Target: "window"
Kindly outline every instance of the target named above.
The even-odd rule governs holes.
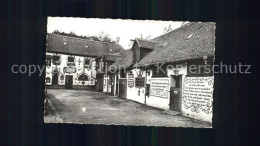
[[[51,66],[51,58],[46,58],[46,66]]]
[[[120,71],[120,77],[122,78],[126,78],[126,74],[124,69],[123,69],[121,70]]]
[[[136,87],[144,87],[145,81],[145,77],[136,77],[135,79],[135,83]]]
[[[50,77],[47,77],[46,79],[46,83],[50,83]]]
[[[75,66],[75,61],[74,63],[75,57],[69,56],[68,59],[67,65],[71,66]]]
[[[52,57],[53,61],[53,64],[56,65],[60,65],[61,61],[60,60],[60,56],[56,55]]]
[[[84,63],[84,68],[90,68],[91,62],[91,60],[89,58],[85,58]]]
[[[84,64],[86,65],[90,65],[90,59],[89,58],[85,58],[85,60]]]

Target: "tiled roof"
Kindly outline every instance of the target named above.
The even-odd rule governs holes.
[[[137,43],[139,44],[141,48],[148,48],[153,49],[155,47],[156,43],[157,42],[146,40],[140,39],[136,39]]]
[[[172,31],[164,35],[157,37],[151,41],[157,42],[155,46],[153,51],[144,57],[141,61],[136,64],[136,66],[142,66],[154,64],[158,62],[169,62],[185,60],[199,58],[205,56],[214,56],[215,50],[215,23],[207,22],[209,23],[202,23],[192,23]]]
[[[124,50],[120,45],[116,44],[108,43],[106,42],[92,41],[85,39],[78,38],[60,35],[54,34],[48,34],[46,43],[47,41],[46,51],[49,52],[60,53],[78,55],[87,56],[91,56],[95,57],[103,55],[110,54],[119,53]]]
[[[116,62],[115,61],[121,56],[118,55],[104,55],[105,60],[110,61]]]
[[[129,50],[124,50],[126,51],[122,52],[122,56],[118,58],[116,62],[113,64],[112,65],[116,67],[117,71],[119,69],[126,68],[130,67],[132,65],[133,61],[133,54],[131,50],[132,49],[127,49]]]

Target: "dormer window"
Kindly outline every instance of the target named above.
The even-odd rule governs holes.
[[[69,56],[68,59],[67,65],[70,66],[75,66],[75,57]]]
[[[56,55],[55,54],[52,58],[53,60],[53,64],[56,65],[60,65],[61,61],[60,60],[60,56]]]

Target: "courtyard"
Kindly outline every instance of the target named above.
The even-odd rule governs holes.
[[[166,111],[140,104],[130,100],[118,98],[117,96],[113,96],[103,93],[90,90],[75,90],[53,89],[48,89],[48,95],[46,95],[46,99],[48,99],[48,107],[44,117],[44,123],[64,123],[87,124],[97,124],[114,125],[155,126],[178,127],[183,127],[210,128],[212,125],[209,123],[189,118],[181,115],[180,113],[172,111]]]

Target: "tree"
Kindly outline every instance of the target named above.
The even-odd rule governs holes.
[[[68,35],[74,37],[79,37],[81,36],[77,36],[74,32],[71,31]]]
[[[142,33],[140,36],[140,39],[144,39],[149,40],[151,36],[152,35],[147,35],[145,38]]]
[[[72,30],[70,33],[60,32],[59,30],[55,30],[51,33],[54,34],[56,34],[61,35],[73,37],[85,39],[93,41],[99,41],[111,43],[116,43],[116,41],[112,41],[112,40],[111,36],[107,33],[105,33],[102,31],[97,35],[99,36],[90,36],[76,35]]]
[[[163,30],[164,34],[168,33],[168,32],[172,31],[171,24],[170,25],[166,27],[165,26]]]
[[[108,33],[104,33],[102,30],[98,35],[98,39],[101,41],[107,42],[111,42],[112,41],[111,37]]]
[[[61,32],[57,30],[55,30],[51,33],[56,34],[61,34]]]

